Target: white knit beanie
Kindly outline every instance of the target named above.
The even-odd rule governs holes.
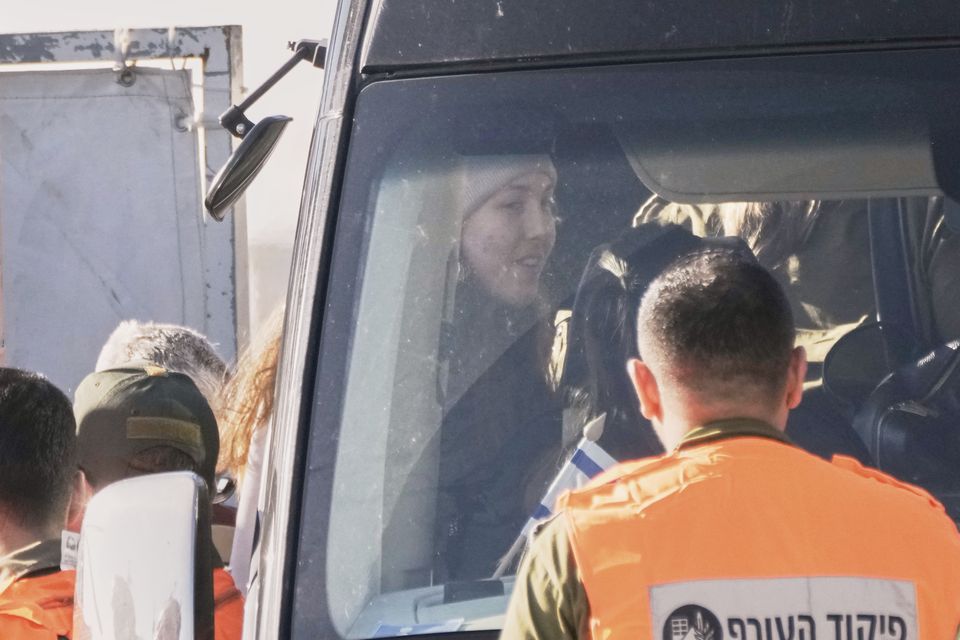
[[[549,155],[479,155],[477,156],[463,156],[461,165],[462,169],[461,211],[462,217],[466,218],[499,190],[517,178],[530,173],[539,172],[549,175],[555,182],[558,174]]]

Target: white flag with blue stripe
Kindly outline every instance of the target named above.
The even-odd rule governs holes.
[[[522,535],[527,536],[538,521],[550,517],[557,499],[563,492],[583,487],[594,477],[618,462],[596,443],[584,437],[578,444],[573,454],[564,466],[560,470],[522,531]]]
[[[565,491],[577,489],[585,485],[595,476],[617,464],[617,460],[608,454],[597,442],[603,430],[604,416],[599,416],[587,424],[583,430],[583,436],[570,458],[559,471],[508,552],[499,562],[493,577],[498,578],[502,575],[525,545],[529,537],[539,522],[551,516],[557,499]]]

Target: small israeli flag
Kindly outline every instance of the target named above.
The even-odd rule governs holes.
[[[583,430],[583,436],[570,458],[559,471],[508,552],[499,562],[493,578],[501,577],[525,545],[538,523],[552,515],[557,498],[566,491],[576,489],[586,485],[593,477],[618,463],[597,442],[602,434],[605,416],[601,415],[587,423]]]

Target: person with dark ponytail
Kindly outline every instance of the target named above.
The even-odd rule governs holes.
[[[560,386],[568,405],[580,414],[581,426],[598,419],[603,422],[602,432],[598,444],[617,460],[629,460],[662,453],[662,448],[648,422],[641,416],[626,368],[627,361],[637,357],[635,309],[651,281],[680,256],[709,247],[724,247],[750,255],[750,248],[739,238],[700,238],[677,224],[642,224],[625,231],[614,241],[597,246],[590,255],[578,286],[569,324],[567,349]]]

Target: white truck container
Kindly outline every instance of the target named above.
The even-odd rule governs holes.
[[[227,360],[235,354],[238,329],[246,326],[246,241],[242,211],[229,225],[215,224],[203,211],[201,197],[211,171],[222,163],[231,149],[230,137],[214,123],[207,123],[197,107],[221,111],[239,90],[239,26],[192,29],[9,35],[0,35],[0,255],[3,306],[0,321],[5,352],[3,364],[43,372],[68,393],[93,369],[100,346],[119,321],[129,318],[187,325],[207,335]]]

